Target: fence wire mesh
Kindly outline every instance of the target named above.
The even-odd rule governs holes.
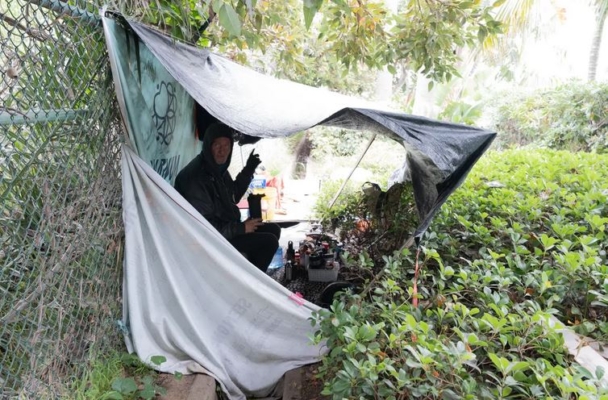
[[[72,385],[80,379],[94,356],[120,344],[114,321],[120,318],[120,297],[123,232],[121,216],[119,134],[114,95],[101,25],[95,21],[97,6],[88,2],[71,1],[69,6],[58,1],[0,0],[0,242],[0,398],[69,398]],[[72,13],[74,7],[89,11],[91,15]]]

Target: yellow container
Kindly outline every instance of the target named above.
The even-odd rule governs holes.
[[[276,204],[277,194],[277,188],[271,187],[267,187],[263,189],[263,193],[265,196],[262,200],[262,215],[264,220],[273,220],[275,215]]]

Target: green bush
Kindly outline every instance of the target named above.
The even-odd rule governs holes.
[[[481,117],[483,109],[481,102],[475,102],[472,104],[462,101],[450,101],[445,107],[442,112],[438,115],[438,119],[450,121],[456,123],[470,125],[476,125]]]
[[[158,385],[159,377],[158,373],[151,368],[151,366],[158,366],[167,361],[164,356],[152,356],[147,364],[143,363],[136,354],[112,352],[102,358],[91,360],[89,369],[81,380],[74,383],[72,392],[68,399],[75,400],[93,399],[108,400],[119,400],[154,399],[158,395],[163,396],[167,394],[167,390],[163,387]],[[173,378],[178,380],[182,378],[181,373],[176,373]]]
[[[349,181],[346,185],[341,193],[331,208],[329,206],[338,191],[343,184],[343,180],[330,180],[324,182],[318,195],[315,204],[314,210],[317,216],[327,221],[338,218],[354,219],[359,202],[361,191],[359,186]]]
[[[502,93],[494,106],[493,127],[499,133],[497,144],[508,145],[517,145],[536,144],[546,147],[557,149],[603,152],[608,151],[608,83],[579,83],[573,82],[549,89],[539,90],[530,94],[506,94]]]
[[[337,156],[341,157],[356,154],[361,145],[368,139],[358,131],[352,130],[340,129],[328,127],[319,127],[315,135],[310,136],[315,148],[314,155],[317,159],[330,156]]]
[[[380,261],[384,255],[402,247],[406,240],[411,237],[418,224],[418,214],[416,208],[411,184],[396,184],[384,192],[377,184],[365,183],[360,190],[355,190],[354,185],[347,185],[344,191],[331,209],[328,205],[338,189],[338,182],[331,181],[323,187],[316,204],[316,211],[323,221],[324,230],[336,234],[339,240],[343,242],[344,249],[355,256],[363,251],[368,252],[374,261]]]
[[[608,391],[598,383],[604,372],[595,376],[571,360],[562,338],[548,318],[552,314],[578,332],[606,342],[608,338],[608,155],[546,151],[520,151],[489,153],[478,163],[463,186],[455,192],[437,215],[421,249],[416,289],[413,284],[416,259],[408,250],[385,256],[380,266],[361,252],[357,261],[350,260],[351,269],[367,270],[360,276],[372,276],[359,294],[346,294],[329,309],[313,315],[313,323],[318,323],[317,342],[326,341],[329,351],[319,372],[326,382],[325,393],[336,398],[428,399],[563,398],[608,398]],[[413,306],[415,296],[420,305]]]
[[[533,297],[546,309],[557,307],[565,319],[573,322],[596,319],[599,324],[595,333],[604,340],[608,339],[608,326],[605,321],[605,309],[591,306],[603,300],[589,291],[605,292],[608,276],[608,236],[606,229],[608,222],[608,156],[558,151],[512,151],[503,153],[495,153],[483,159],[469,177],[462,190],[457,190],[435,220],[436,232],[428,235],[428,243],[441,251],[443,258],[455,263],[462,258],[478,262],[482,259],[516,271],[522,276],[521,286],[513,286],[513,295],[518,298]],[[499,182],[506,187],[496,188],[487,182]]]

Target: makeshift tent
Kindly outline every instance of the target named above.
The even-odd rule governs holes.
[[[148,27],[102,11],[104,29],[118,98],[128,137],[123,153],[124,218],[126,234],[124,301],[124,322],[128,347],[146,362],[157,354],[168,358],[158,369],[168,372],[190,372],[205,371],[216,378],[230,398],[241,399],[247,396],[270,396],[273,388],[287,370],[316,361],[325,349],[321,346],[313,346],[308,337],[313,330],[308,319],[316,306],[298,298],[250,264],[171,187],[176,175],[201,149],[195,126],[195,103],[202,107],[207,118],[222,121],[243,134],[243,140],[284,137],[321,124],[385,134],[403,143],[421,222],[414,235],[420,239],[438,209],[463,180],[474,164],[490,145],[496,133],[479,129],[383,110],[363,101],[323,90],[265,76],[209,51],[178,42]]]

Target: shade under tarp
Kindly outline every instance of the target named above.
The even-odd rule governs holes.
[[[373,108],[372,103],[320,89],[264,75],[204,49],[198,48],[177,42],[157,31],[139,23],[130,22],[131,27],[172,76],[180,83],[191,96],[215,118],[245,134],[262,138],[283,137],[320,125],[325,125],[381,133],[404,142],[407,152],[407,160],[414,189],[414,193],[421,220],[415,234],[418,240],[428,227],[433,216],[446,199],[462,182],[479,157],[488,149],[496,134],[486,130]]]
[[[109,14],[102,18],[115,87],[127,135],[122,164],[125,235],[123,318],[127,347],[146,363],[159,354],[168,360],[156,368],[165,372],[204,372],[214,376],[230,399],[271,396],[281,377],[288,370],[317,361],[327,349],[322,343],[314,345],[309,340],[315,329],[308,320],[318,307],[298,297],[260,271],[232,247],[172,186],[178,172],[200,152],[200,110],[204,110],[204,118],[222,121],[248,137],[259,138],[283,137],[320,125],[366,130],[387,135],[405,144],[409,170],[421,219],[416,235],[421,236],[437,210],[491,143],[494,133],[474,128],[435,121],[380,109],[365,101],[263,75],[211,52],[180,43],[146,26]]]

